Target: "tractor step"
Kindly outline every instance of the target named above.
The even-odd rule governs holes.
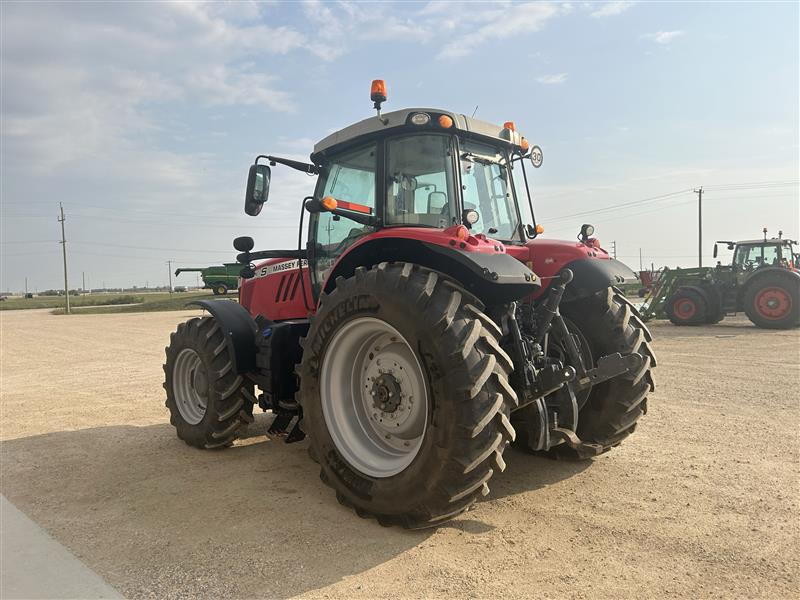
[[[268,429],[268,434],[279,438],[283,438],[285,443],[292,443],[305,440],[305,434],[300,426],[301,419],[297,418],[290,430],[291,423],[297,416],[297,414],[281,411],[278,414]]]

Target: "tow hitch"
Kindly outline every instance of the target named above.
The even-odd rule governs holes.
[[[576,393],[614,378],[639,370],[643,364],[645,358],[636,352],[624,356],[618,352],[597,358],[595,368],[587,369],[578,346],[577,338],[569,329],[558,309],[566,287],[573,279],[572,271],[564,268],[546,299],[540,305],[535,329],[537,335],[533,337],[523,335],[515,316],[516,306],[512,305],[506,323],[518,355],[524,358],[518,383],[523,386],[519,408],[527,411],[525,422],[529,430],[529,445],[532,450],[546,450],[562,443],[574,450],[581,459],[601,454],[603,445],[581,441],[577,434],[579,407],[576,398]],[[561,361],[545,356],[542,347],[547,335],[557,337],[570,364],[564,365]]]

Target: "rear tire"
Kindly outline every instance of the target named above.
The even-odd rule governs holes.
[[[228,446],[237,438],[241,429],[253,421],[254,387],[250,381],[235,373],[222,330],[213,317],[194,318],[180,324],[170,337],[170,344],[166,349],[166,361],[163,366],[165,374],[166,405],[170,412],[170,422],[176,428],[177,436],[189,445],[207,449]]]
[[[456,516],[489,492],[487,483],[494,473],[505,469],[502,453],[516,435],[508,417],[518,400],[507,379],[514,365],[499,345],[500,329],[482,311],[480,302],[458,284],[434,271],[409,263],[383,263],[368,271],[360,266],[353,277],[336,279],[336,289],[324,296],[304,343],[304,354],[300,368],[300,399],[304,416],[304,428],[311,437],[312,453],[321,465],[320,479],[336,491],[337,499],[363,517],[375,517],[380,524],[417,528],[433,526]],[[372,407],[369,389],[387,396],[369,377],[373,346],[377,356],[393,345],[382,338],[349,346],[341,342],[351,331],[367,322],[383,323],[400,335],[408,365],[412,353],[421,370],[427,399],[417,437],[407,436],[415,454],[389,466],[381,460],[380,447],[398,442],[391,436],[372,442],[356,439],[355,431],[387,431],[376,421],[384,406],[376,407],[377,415],[361,415],[345,436],[333,411],[356,413],[359,406]],[[321,372],[337,351],[352,354],[353,386],[337,398],[328,392],[332,374]],[[390,382],[404,410],[412,410],[405,388]],[[357,441],[362,452],[352,452]],[[369,453],[370,442],[379,449]],[[400,447],[396,454],[411,452]]]
[[[618,289],[609,288],[590,297],[562,305],[562,312],[576,327],[588,342],[591,355],[595,358],[617,352],[624,355],[637,352],[645,358],[640,369],[636,372],[616,377],[593,387],[579,412],[577,432],[582,441],[601,445],[604,453],[618,445],[636,429],[639,420],[647,411],[647,395],[655,389],[652,370],[656,365],[656,357],[650,345],[652,337],[637,310]],[[575,451],[562,444],[551,449],[548,453],[553,458],[576,460],[582,459]]]
[[[670,321],[675,325],[681,326],[706,324],[707,320],[708,308],[706,300],[700,293],[692,289],[680,288],[667,300],[665,311]]]
[[[226,284],[222,283],[215,283],[213,286],[213,291],[214,295],[226,295],[228,291],[228,288]]]
[[[745,294],[744,302],[745,312],[748,318],[758,327],[772,329],[787,329],[800,326],[800,283],[797,279],[777,274],[760,276],[760,280],[751,285]]]

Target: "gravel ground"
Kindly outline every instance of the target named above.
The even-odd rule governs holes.
[[[176,439],[163,404],[162,375],[163,347],[178,322],[197,312],[55,316],[45,311],[2,312],[2,493],[125,595],[132,598],[303,597],[334,598],[417,597],[737,597],[786,598],[800,595],[799,511],[800,331],[760,331],[743,319],[731,319],[713,327],[680,328],[660,323],[654,325],[658,389],[637,434],[606,456],[581,464],[559,463],[509,450],[507,471],[491,480],[492,493],[466,515],[437,529],[419,532],[385,529],[342,508],[320,479],[302,444],[288,445],[266,438],[267,415],[258,419],[242,442],[224,451],[195,451]]]

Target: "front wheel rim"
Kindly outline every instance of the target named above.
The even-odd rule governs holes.
[[[675,315],[682,319],[687,320],[692,318],[696,313],[696,304],[690,299],[684,298],[676,301],[674,311]]]
[[[415,353],[405,338],[393,327],[384,321],[371,317],[361,317],[348,322],[335,333],[325,352],[321,366],[320,385],[321,406],[327,429],[338,451],[351,466],[367,476],[378,478],[390,477],[404,471],[417,456],[426,433],[429,402],[424,373]]]
[[[204,417],[206,412],[208,400],[208,376],[205,366],[197,352],[191,348],[185,348],[177,355],[173,369],[173,389],[176,406],[182,418],[190,425],[197,425]]]

